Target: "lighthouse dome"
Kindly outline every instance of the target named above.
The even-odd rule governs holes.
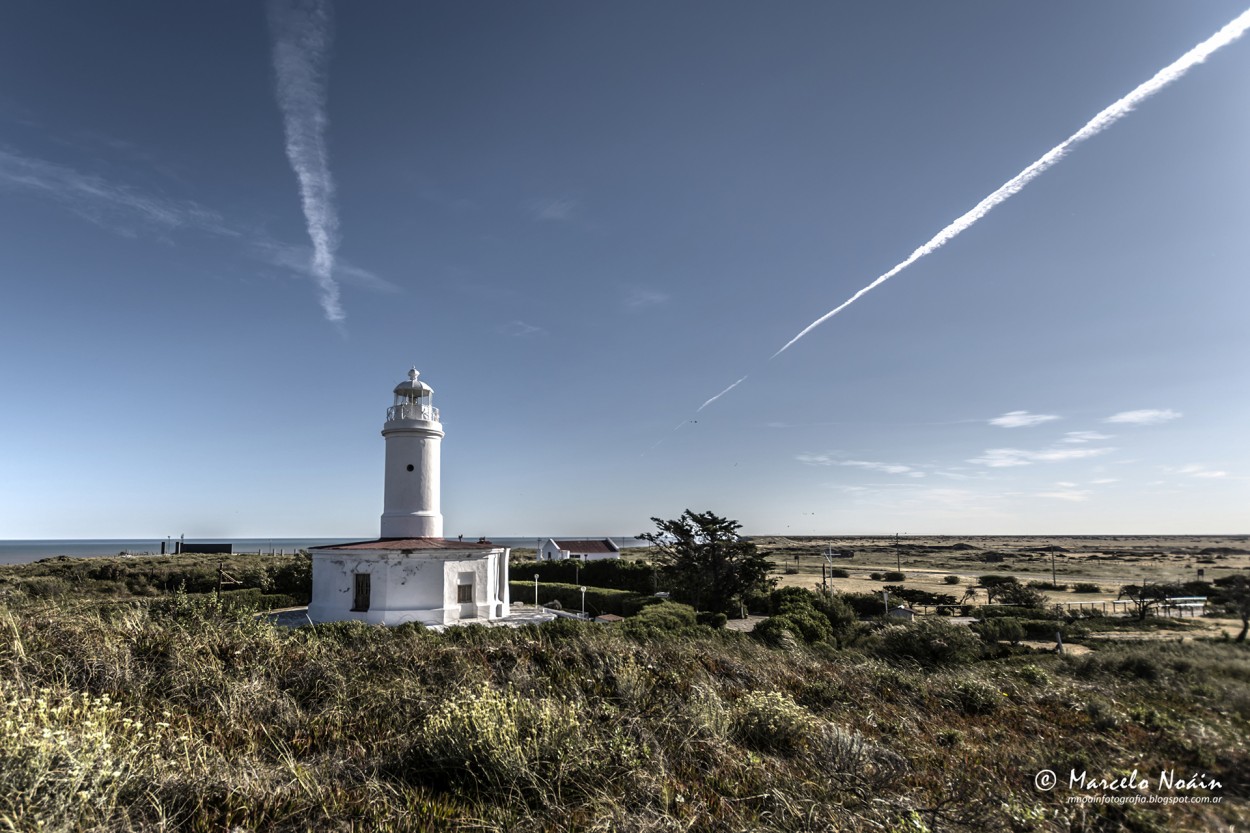
[[[418,379],[420,373],[414,368],[409,371],[407,379],[399,383],[394,389],[394,393],[398,396],[402,396],[406,398],[414,397],[427,396],[433,392],[431,387]]]

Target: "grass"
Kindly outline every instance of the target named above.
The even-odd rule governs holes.
[[[909,645],[907,626],[895,625],[860,651],[787,641],[777,649],[749,636],[680,622],[678,629],[607,627],[567,620],[519,629],[465,627],[438,634],[412,625],[388,629],[347,622],[286,631],[193,597],[102,602],[14,594],[0,610],[0,825],[19,830],[598,830],[679,831],[976,830],[1198,830],[1250,821],[1243,773],[1249,772],[1250,649],[1226,643],[1109,646],[1081,659],[1007,651],[1004,659],[979,660],[962,645],[956,664],[925,667],[884,645]],[[1207,771],[1227,784],[1220,805],[1072,806],[1032,786],[1033,772],[1079,765],[1092,770]]]
[[[413,625],[387,629],[347,622],[285,631],[252,618],[245,606],[306,589],[301,558],[227,557],[226,570],[245,581],[219,609],[210,596],[220,556],[48,561],[0,569],[0,830],[510,830],[767,831],[886,830],[1201,830],[1250,822],[1250,802],[1239,774],[1250,771],[1250,648],[1225,642],[1096,644],[1093,654],[1061,657],[1002,644],[985,648],[967,631],[939,622],[882,626],[851,620],[837,627],[840,650],[793,609],[791,625],[753,636],[701,627],[683,605],[659,605],[622,627],[567,621],[513,630],[469,626],[438,634]],[[1034,772],[1075,767],[1113,774],[1126,770],[1206,772],[1226,783],[1219,805],[1066,805],[1060,792],[1042,794],[1031,785]],[[1143,623],[1112,619],[1112,626],[1148,631],[1191,625],[1150,618]]]

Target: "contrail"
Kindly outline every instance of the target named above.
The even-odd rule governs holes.
[[[713,403],[725,395],[748,378],[746,375],[730,385],[719,393],[705,401],[696,411],[696,413],[700,412],[709,405]]]
[[[1191,68],[1203,62],[1218,50],[1238,39],[1250,26],[1250,10],[1247,10],[1212,36],[1189,51],[1128,94],[1100,112],[1081,129],[1037,160],[981,201],[972,209],[947,226],[903,261],[855,293],[851,298],[813,322],[795,336],[770,358],[775,358],[813,330],[869,292],[923,257],[935,251],[970,227],[996,207],[1019,192],[1034,179],[1063,159],[1074,146],[1096,135],[1130,113],[1136,106],[1181,77]],[[722,396],[723,392],[706,403],[703,407]]]
[[[329,169],[325,133],[328,120],[326,112],[325,66],[332,33],[332,10],[328,0],[270,0],[268,17],[273,39],[273,61],[276,77],[276,97],[283,116],[287,156],[299,182],[303,210],[313,247],[312,273],[320,289],[320,302],[327,320],[340,323],[346,317],[340,302],[339,284],[333,278],[338,223],[334,200],[334,182]]]
[[[705,402],[696,410],[696,414],[729,392],[749,377],[745,376],[730,385],[719,393],[709,399]],[[695,420],[684,419],[669,433],[674,433]],[[664,441],[665,437],[661,437],[659,440],[643,453],[643,456],[658,447]]]

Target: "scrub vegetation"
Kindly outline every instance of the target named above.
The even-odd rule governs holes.
[[[1250,772],[1250,648],[1232,641],[1105,645],[1081,657],[1034,652],[936,618],[890,624],[858,617],[852,600],[786,587],[759,601],[772,615],[754,635],[700,625],[692,608],[672,602],[654,604],[617,626],[567,620],[516,629],[468,626],[437,633],[413,625],[387,629],[350,622],[285,630],[207,596],[176,591],[148,598],[28,591],[9,568],[0,606],[0,825],[15,830],[605,830],[671,831],[1208,830],[1250,822],[1245,772]],[[1223,786],[1190,794],[1220,796],[1219,804],[1123,805],[1067,804],[1071,790],[1038,791],[1034,773],[1074,769],[1099,778],[1174,770],[1178,778],[1204,773]]]

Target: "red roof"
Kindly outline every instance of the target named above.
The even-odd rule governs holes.
[[[553,539],[559,548],[570,552],[585,553],[614,553],[619,552],[619,548],[610,539],[590,540],[565,540]]]
[[[469,540],[465,541],[425,537],[427,538],[397,538],[381,539],[311,548],[318,551],[331,550],[372,550],[395,551],[422,550],[476,550],[497,548],[494,543],[484,540]]]

